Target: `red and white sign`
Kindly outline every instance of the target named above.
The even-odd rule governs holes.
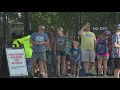
[[[24,49],[18,49],[6,48],[6,52],[7,56],[8,65],[10,76],[28,76],[28,74],[26,62],[25,54]]]

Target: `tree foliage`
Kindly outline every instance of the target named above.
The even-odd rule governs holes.
[[[30,17],[31,22],[31,26],[33,31],[36,31],[38,26],[38,25],[43,24],[46,26],[46,30],[49,30],[49,28],[51,25],[55,27],[56,28],[60,26],[64,28],[64,30],[69,32],[70,33],[75,32],[73,31],[78,31],[78,29],[82,28],[83,24],[84,26],[86,22],[88,22],[92,24],[92,26],[107,26],[112,30],[116,29],[117,19],[116,14],[117,16],[116,12],[31,12],[31,19]],[[23,13],[25,12],[8,12],[8,16],[9,20],[16,22],[19,22],[24,23],[24,15]],[[21,16],[19,15],[18,14],[18,13],[22,15]],[[80,18],[77,17],[82,17]]]

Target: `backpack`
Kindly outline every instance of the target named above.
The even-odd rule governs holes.
[[[17,39],[17,41],[19,45],[19,47],[24,47],[23,43],[22,45]]]
[[[97,43],[96,48],[96,53],[102,55],[107,54],[105,53],[109,53],[109,49],[107,43],[108,45],[108,40],[107,39],[103,40],[100,38]]]

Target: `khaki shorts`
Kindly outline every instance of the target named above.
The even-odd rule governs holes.
[[[82,62],[95,62],[95,52],[92,50],[84,50],[80,51],[82,52]]]
[[[77,62],[73,62],[73,66],[77,69],[81,69],[82,67],[81,68],[81,63],[79,62],[75,63]]]

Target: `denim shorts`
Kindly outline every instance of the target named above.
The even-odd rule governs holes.
[[[56,56],[66,56],[66,52],[64,51],[56,51]]]

